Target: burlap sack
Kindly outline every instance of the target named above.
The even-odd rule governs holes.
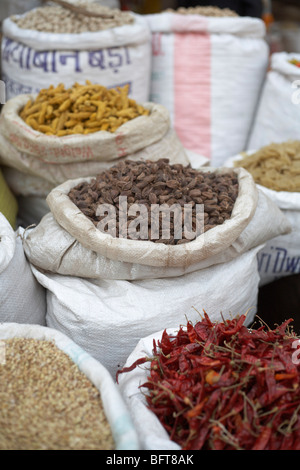
[[[51,191],[47,199],[51,212],[45,216],[36,228],[28,232],[24,241],[24,248],[31,263],[41,269],[60,274],[97,279],[152,279],[178,276],[228,261],[280,234],[289,233],[290,225],[276,205],[257,189],[251,175],[243,169],[236,169],[239,183],[239,193],[230,219],[186,244],[174,246],[154,243],[149,240],[138,240],[115,238],[97,229],[94,225],[71,201],[68,196],[69,190],[83,180],[81,179],[69,181]],[[214,171],[221,173],[228,170],[221,169],[203,168],[202,171]]]
[[[103,131],[84,136],[80,134],[62,137],[48,136],[32,129],[19,117],[19,112],[31,95],[20,95],[8,101],[3,108],[0,118],[0,161],[3,165],[44,181],[48,189],[49,184],[53,187],[70,179],[95,175],[124,158],[130,158],[134,160],[145,159],[156,160],[160,158],[169,158],[170,162],[188,164],[189,160],[185,151],[175,132],[170,126],[169,112],[162,105],[151,103],[145,103],[144,106],[151,110],[150,116],[141,116],[124,124],[114,133]],[[27,193],[27,197],[36,195]],[[20,192],[24,188],[21,183]]]

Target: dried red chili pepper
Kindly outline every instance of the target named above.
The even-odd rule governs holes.
[[[147,380],[141,387],[147,390],[145,394],[147,405],[156,415],[173,440],[186,450],[206,449],[221,450],[243,449],[264,450],[300,449],[300,365],[293,363],[293,343],[297,338],[289,328],[291,318],[272,330],[265,325],[251,330],[244,326],[245,316],[213,324],[205,311],[204,317],[193,326],[191,322],[187,322],[186,328],[180,327],[177,334],[169,335],[165,329],[160,340],[153,343],[153,355]],[[132,370],[150,358],[142,358],[128,368],[120,370],[118,374]]]
[[[122,372],[129,372],[136,368],[139,365],[143,364],[151,359],[144,357],[146,358],[141,358],[136,361],[129,367],[124,368],[123,367]],[[118,370],[116,375],[116,379],[118,382],[118,376],[120,372],[121,374],[121,370]]]
[[[252,450],[265,450],[270,438],[271,434],[272,434],[272,430],[270,426],[267,426],[263,427],[259,436],[255,442],[252,448]]]

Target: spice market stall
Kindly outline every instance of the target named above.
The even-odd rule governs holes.
[[[236,11],[214,7],[167,8],[162,4],[159,13],[137,13],[120,1],[120,8],[110,8],[93,1],[52,1],[4,19],[1,63],[7,98],[0,114],[0,244],[0,449],[65,450],[104,450],[117,456],[117,451],[272,450],[300,450],[299,339],[292,326],[300,308],[296,307],[290,317],[283,308],[281,322],[275,314],[267,326],[257,304],[262,286],[272,286],[275,278],[290,279],[299,267],[299,145],[297,111],[291,100],[280,105],[281,93],[275,94],[271,118],[264,102],[278,59],[286,61],[277,83],[285,86],[285,98],[292,80],[285,70],[297,77],[297,55],[272,55],[270,71],[266,28],[262,18],[239,16]],[[275,266],[273,252],[287,254],[281,270],[261,268]],[[292,115],[279,130],[277,143],[272,132],[288,108]],[[249,148],[249,138],[258,132],[270,141]]]

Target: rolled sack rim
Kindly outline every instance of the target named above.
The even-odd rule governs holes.
[[[258,190],[250,173],[242,168],[232,170],[237,174],[239,183],[239,193],[233,209],[231,217],[222,224],[202,234],[195,239],[184,244],[173,246],[154,242],[147,240],[136,240],[115,238],[98,230],[93,224],[68,197],[69,191],[83,181],[91,182],[93,177],[70,180],[55,188],[49,194],[46,200],[54,218],[60,226],[75,238],[84,247],[104,256],[110,260],[130,263],[134,262],[143,265],[161,267],[188,267],[223,251],[232,245],[251,221],[255,213],[258,201]],[[228,168],[201,167],[199,171],[223,173],[228,172]]]
[[[37,51],[68,50],[74,51],[95,50],[112,47],[134,46],[148,42],[151,44],[151,32],[149,27],[142,15],[131,12],[135,23],[118,26],[105,30],[101,30],[96,32],[68,33],[58,33],[42,32],[34,30],[21,28],[9,17],[3,20],[2,29],[3,38],[7,38],[16,41]],[[13,15],[19,18],[26,15],[27,12],[21,15]]]
[[[145,15],[145,18],[148,22],[152,33],[187,33],[229,34],[239,37],[246,37],[250,39],[265,39],[266,29],[264,21],[260,18],[246,17],[210,17],[202,15],[188,14],[184,15],[176,12],[165,12],[153,14]]]
[[[300,80],[300,68],[298,68],[294,65],[288,62],[288,61],[292,59],[296,59],[300,61],[300,53],[283,52],[279,52],[273,54],[271,58],[271,63],[270,72],[276,72],[285,77],[292,82],[293,81]],[[299,83],[298,85],[300,85],[300,81]],[[292,86],[291,91],[292,93]]]
[[[64,136],[50,136],[35,130],[27,124],[18,114],[29,99],[35,100],[38,94],[22,94],[9,99],[4,105],[0,117],[0,133],[20,152],[26,156],[27,152],[30,156],[47,163],[57,164],[68,163],[73,163],[85,161],[112,161],[140,151],[145,147],[144,135],[147,139],[146,144],[148,146],[158,142],[165,136],[170,128],[170,113],[162,104],[151,102],[137,103],[150,110],[150,116],[139,116],[124,123],[113,133],[106,131],[100,131],[85,135],[81,134],[76,134]],[[103,153],[102,144],[108,149],[107,153]]]

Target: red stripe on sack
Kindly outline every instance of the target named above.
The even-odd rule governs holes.
[[[181,142],[185,148],[200,154],[211,159],[211,47],[210,36],[205,33],[174,33],[174,128]]]

